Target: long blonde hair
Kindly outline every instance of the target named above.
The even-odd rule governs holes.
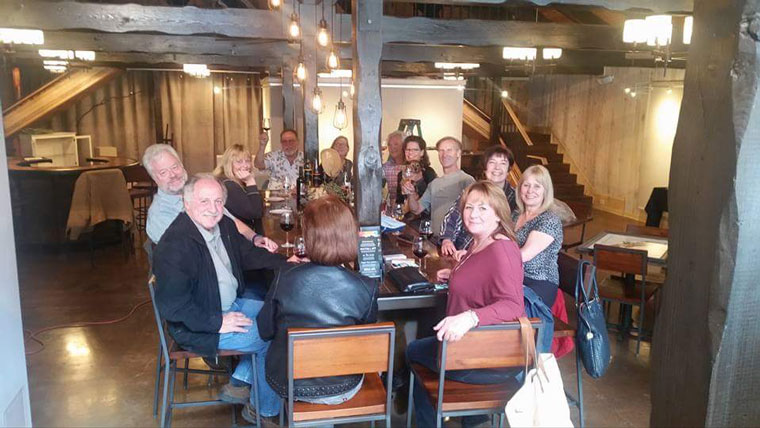
[[[474,193],[480,196],[484,202],[492,208],[499,219],[499,225],[492,235],[494,236],[500,233],[504,235],[513,241],[516,241],[514,227],[511,218],[511,211],[505,194],[503,190],[491,182],[484,180],[472,184],[465,189],[460,200],[460,212],[464,213],[464,208],[470,195]]]
[[[547,168],[541,165],[532,165],[523,172],[516,189],[517,193],[516,202],[520,213],[525,212],[525,207],[520,195],[521,193],[521,188],[525,180],[529,177],[535,177],[536,181],[544,188],[544,197],[541,205],[539,208],[539,214],[551,208],[554,203],[554,194],[553,185],[550,173]]]
[[[229,179],[244,187],[244,185],[235,175],[233,169],[233,162],[237,160],[248,158],[250,160],[252,156],[250,151],[240,144],[235,144],[226,149],[222,157],[220,163],[215,169],[213,173],[219,180]]]

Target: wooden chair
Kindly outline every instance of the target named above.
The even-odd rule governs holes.
[[[311,426],[370,421],[385,420],[386,427],[390,427],[391,407],[391,397],[395,339],[395,325],[391,322],[320,329],[288,329],[288,393],[286,410],[289,426]],[[338,405],[324,405],[295,401],[294,392],[294,382],[298,379],[346,375],[363,374],[364,378],[360,391],[350,400]],[[387,372],[385,387],[379,375],[380,372]]]
[[[154,417],[158,415],[159,388],[161,384],[161,372],[164,371],[163,388],[163,397],[161,407],[161,427],[170,427],[173,409],[178,408],[194,407],[214,405],[230,405],[222,400],[212,400],[176,403],[174,399],[175,380],[177,372],[184,373],[184,388],[188,389],[187,382],[189,373],[209,375],[209,386],[211,386],[211,376],[217,374],[228,374],[225,370],[203,369],[192,369],[188,367],[189,359],[202,357],[200,355],[184,350],[176,344],[166,330],[165,320],[161,317],[155,300],[155,277],[152,276],[148,283],[153,309],[159,335],[159,347],[157,360],[156,377],[154,392],[154,405],[153,409]],[[261,426],[259,414],[259,400],[256,375],[256,355],[250,355],[253,359],[253,373],[254,377],[252,386],[253,390],[257,417],[257,427]],[[218,356],[249,355],[236,351],[231,351],[219,350]],[[232,404],[232,416],[233,426],[237,424],[236,408]],[[178,368],[176,363],[180,360],[185,360],[185,368]]]
[[[599,283],[599,294],[608,312],[610,302],[617,302],[625,307],[639,306],[640,310],[637,332],[638,331],[636,354],[638,355],[643,332],[644,314],[644,308],[646,303],[658,289],[657,284],[648,283],[646,278],[648,267],[647,251],[615,247],[596,244],[594,248],[594,264],[598,270],[602,270],[622,273],[624,277],[610,276]],[[622,331],[627,329],[628,320],[624,318],[618,326],[620,328],[623,323]],[[636,275],[639,275],[640,279],[636,281]],[[621,315],[625,312],[621,310]]]
[[[503,421],[504,407],[509,399],[519,388],[519,384],[515,382],[481,385],[464,383],[446,379],[445,374],[447,370],[458,370],[525,367],[525,347],[522,341],[519,321],[501,324],[478,327],[471,330],[459,341],[451,343],[444,341],[440,344],[439,363],[440,371],[436,373],[424,366],[413,363],[411,367],[407,421],[407,427],[411,427],[415,373],[420,377],[436,412],[436,426],[440,428],[444,417],[486,414],[500,414],[500,426]],[[532,324],[536,330],[535,337],[539,336],[542,323],[537,319],[530,319]]]
[[[128,185],[129,192],[135,211],[135,222],[139,232],[144,231],[147,219],[147,212],[153,196],[157,190],[157,186],[142,165],[127,166],[122,170]]]
[[[571,200],[570,201],[566,201],[566,203],[573,211],[576,217],[576,221],[563,225],[563,230],[566,237],[568,231],[574,228],[580,227],[581,229],[580,236],[578,240],[571,242],[563,242],[562,249],[565,250],[579,245],[583,243],[585,239],[586,226],[593,220],[592,209],[591,204],[577,203]]]
[[[670,230],[649,226],[643,226],[632,224],[627,224],[626,227],[626,233],[635,235],[652,236],[667,238]]]

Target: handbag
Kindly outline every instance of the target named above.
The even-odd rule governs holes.
[[[565,395],[560,372],[555,356],[550,353],[537,354],[535,344],[533,328],[527,318],[519,318],[522,340],[526,347],[525,360],[525,378],[524,383],[508,402],[504,409],[510,427],[572,427],[569,406]],[[533,368],[528,370],[529,360],[532,360]]]
[[[391,270],[388,272],[388,276],[396,287],[404,293],[415,293],[435,290],[434,285],[429,282],[427,278],[420,274],[419,270],[415,267],[408,266]]]
[[[575,291],[578,318],[576,339],[582,362],[588,374],[595,379],[605,374],[609,366],[611,358],[609,338],[607,332],[605,315],[599,299],[598,289],[595,272],[595,266],[588,261],[580,260],[578,268]]]

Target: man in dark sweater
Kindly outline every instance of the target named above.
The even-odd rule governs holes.
[[[156,300],[160,313],[167,321],[169,332],[179,345],[188,350],[206,356],[215,356],[219,349],[239,350],[256,356],[261,416],[276,416],[279,411],[279,398],[267,383],[263,362],[270,344],[260,337],[254,322],[263,302],[240,297],[244,288],[243,271],[255,269],[277,269],[287,265],[285,258],[257,247],[238,233],[234,222],[222,214],[227,192],[211,174],[196,174],[184,185],[183,195],[185,212],[179,214],[163,235],[155,251],[153,270],[157,280]],[[253,382],[253,357],[242,359],[235,370],[231,383],[223,388],[220,398],[230,401],[247,403],[242,415],[251,422],[255,422],[253,399],[243,386]],[[241,389],[247,393],[241,396]]]

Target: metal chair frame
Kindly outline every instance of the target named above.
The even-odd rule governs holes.
[[[374,428],[374,421],[385,420],[387,428],[391,428],[391,413],[392,403],[391,399],[395,344],[395,326],[367,328],[363,325],[361,330],[354,330],[348,326],[336,331],[336,328],[324,329],[317,329],[308,331],[288,332],[288,391],[287,408],[288,426],[293,427],[316,426],[328,424],[340,424],[365,422],[369,421]],[[388,366],[386,380],[386,410],[384,414],[376,414],[297,422],[293,421],[294,391],[294,342],[302,340],[319,339],[339,337],[355,337],[372,335],[385,334],[389,335]]]
[[[161,383],[161,373],[164,373],[160,424],[162,428],[171,426],[171,422],[173,409],[178,408],[196,407],[218,405],[231,405],[221,400],[196,401],[176,403],[174,400],[175,380],[177,372],[184,373],[183,379],[184,389],[188,389],[188,373],[209,375],[209,387],[211,383],[211,376],[219,374],[229,375],[225,370],[203,369],[195,369],[189,368],[189,359],[185,357],[185,368],[177,367],[177,360],[170,358],[169,348],[167,340],[166,322],[160,315],[155,299],[155,277],[151,277],[148,283],[153,309],[159,335],[159,340],[154,393],[154,404],[153,409],[154,417],[158,416],[158,401],[159,387]],[[253,388],[257,419],[256,426],[261,427],[259,412],[259,397],[257,385],[256,356],[252,353],[254,379],[251,387]],[[237,419],[236,406],[232,404],[232,425],[237,427]]]
[[[436,409],[436,428],[441,428],[443,418],[448,417],[452,417],[478,415],[499,415],[498,427],[503,428],[505,416],[503,407],[484,409],[446,411],[442,411],[445,382],[445,378],[447,354],[447,341],[441,341],[440,364],[438,387],[438,397]],[[478,327],[470,330],[468,334],[479,331],[498,330],[520,330],[520,325],[517,321],[508,323],[484,326]],[[413,406],[414,376],[414,369],[410,369],[409,391],[407,413],[407,427],[411,427],[412,412]],[[536,328],[535,337],[539,337],[542,328],[544,328],[543,322],[530,322]]]

